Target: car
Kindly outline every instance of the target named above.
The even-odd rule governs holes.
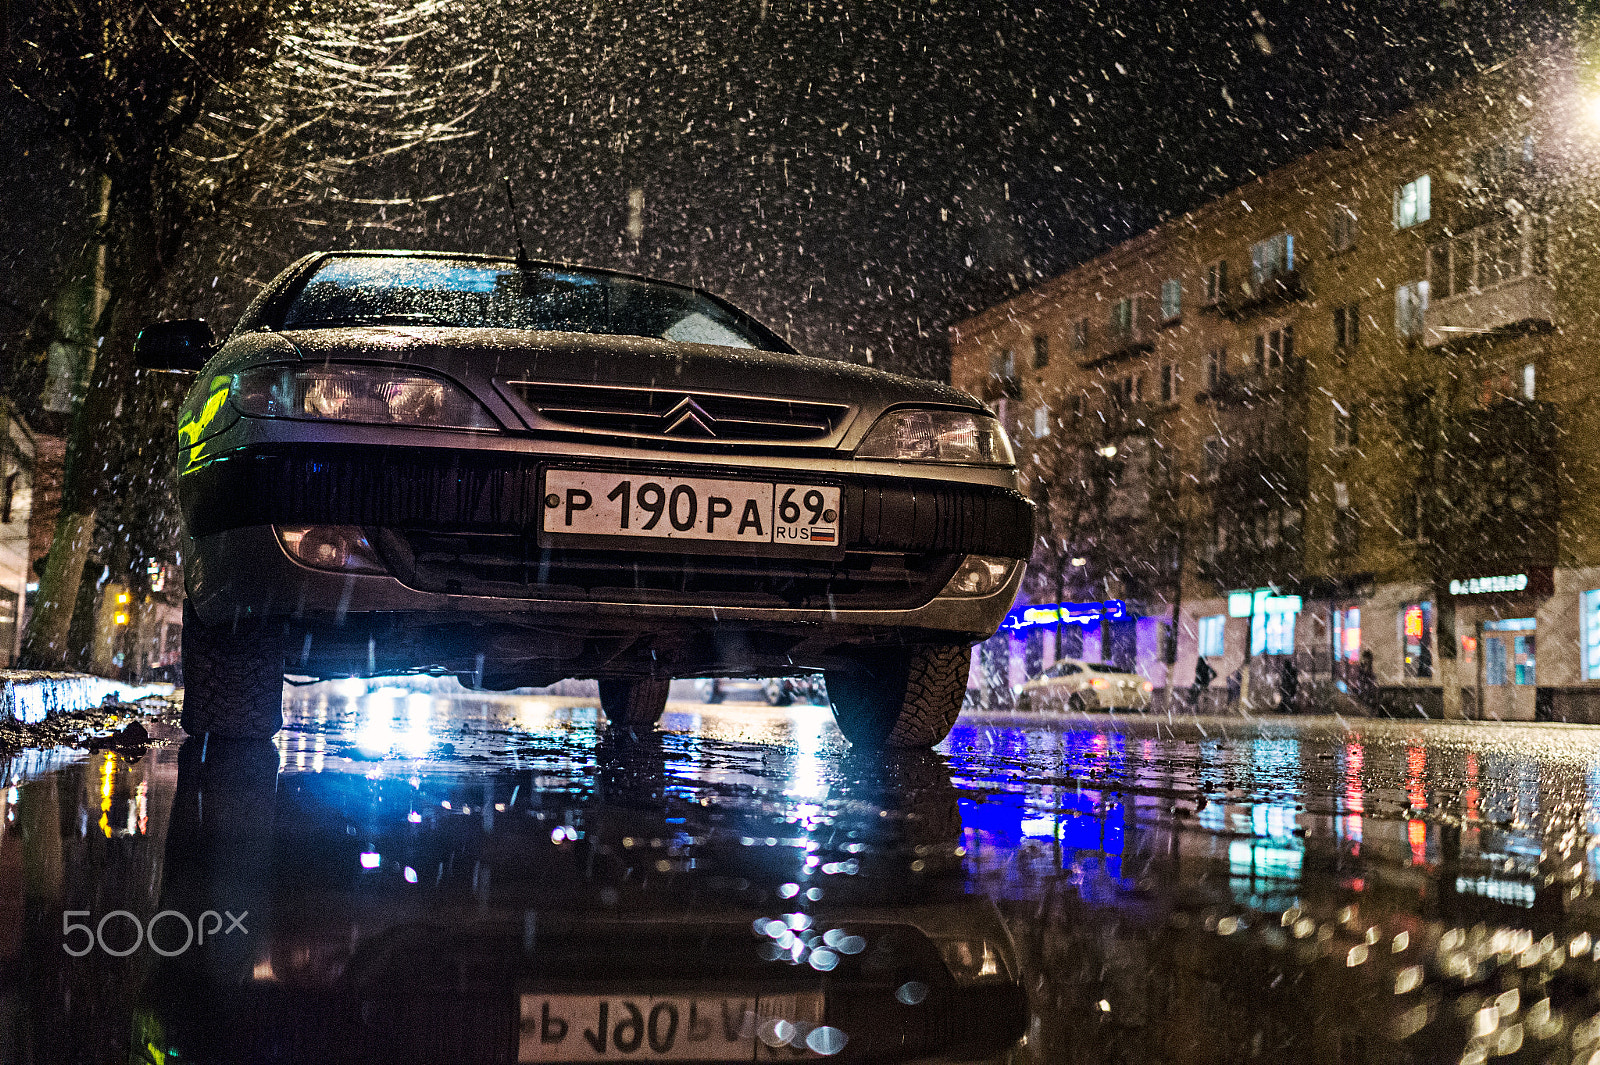
[[[788,706],[796,702],[827,704],[825,685],[816,676],[791,677],[739,678],[710,677],[697,679],[694,683],[695,692],[705,704],[720,704],[731,697],[736,701],[763,701],[770,706]]]
[[[1153,686],[1151,682],[1133,671],[1111,664],[1070,658],[1060,660],[1040,674],[1019,685],[1014,692],[1016,707],[1020,710],[1066,709],[1075,712],[1094,710],[1147,710],[1151,706]]]
[[[650,729],[663,712],[672,677],[825,675],[837,724],[851,744],[928,747],[952,727],[964,694],[970,646],[996,632],[1022,579],[1034,519],[1001,421],[974,397],[945,385],[797,353],[773,331],[708,291],[606,270],[492,256],[431,252],[327,251],[304,256],[266,286],[220,345],[202,320],[166,321],[141,330],[134,351],[142,368],[198,374],[177,415],[178,494],[185,537],[184,727],[192,733],[263,737],[280,729],[283,678],[449,673],[478,688],[502,689],[595,677],[607,721],[631,732]]]

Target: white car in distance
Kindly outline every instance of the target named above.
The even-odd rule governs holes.
[[[1153,685],[1143,677],[1111,664],[1074,659],[1062,659],[1037,676],[1029,679],[1013,690],[1018,711],[1045,710],[1066,710],[1076,712],[1095,710],[1147,710],[1151,706]]]

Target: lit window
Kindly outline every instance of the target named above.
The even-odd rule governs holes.
[[[1181,316],[1181,282],[1177,279],[1169,279],[1163,282],[1161,289],[1161,313],[1163,321],[1171,321]]]
[[[1333,654],[1338,662],[1359,663],[1361,648],[1361,612],[1359,608],[1334,610],[1333,641]]]
[[[1394,207],[1393,219],[1395,229],[1403,229],[1430,220],[1430,176],[1425,174],[1397,188],[1394,194]]]
[[[1224,647],[1225,615],[1214,615],[1198,618],[1198,654],[1203,657],[1222,657],[1225,652]]]
[[[1395,290],[1395,332],[1402,337],[1419,337],[1423,331],[1424,315],[1428,305],[1429,283],[1424,280],[1401,285]]]
[[[1433,604],[1428,601],[1406,604],[1400,613],[1404,674],[1407,679],[1428,679],[1433,676],[1432,635],[1432,622]]]
[[[1522,383],[1523,399],[1534,400],[1536,392],[1536,377],[1535,364],[1531,363],[1524,364],[1522,376]]]
[[[1251,655],[1289,655],[1294,653],[1294,632],[1297,613],[1292,611],[1262,612],[1252,615]]]
[[[1037,438],[1042,438],[1048,436],[1050,432],[1050,412],[1048,407],[1041,406],[1035,409],[1034,416],[1033,435]]]
[[[1253,285],[1259,286],[1295,270],[1293,234],[1285,232],[1273,236],[1251,246],[1251,272]]]
[[[1600,680],[1600,590],[1590,590],[1582,594],[1582,626],[1584,673],[1586,680]]]

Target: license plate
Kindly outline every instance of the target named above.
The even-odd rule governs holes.
[[[806,1049],[803,1036],[786,1045],[775,1035],[805,1032],[823,1023],[823,995],[814,993],[767,995],[623,995],[607,996],[525,993],[520,998],[519,1062],[590,1062],[622,1060],[745,1062],[817,1057]],[[784,1029],[775,1022],[788,1022]]]
[[[541,529],[547,534],[773,545],[834,551],[840,547],[840,488],[827,486],[550,469],[546,471]]]

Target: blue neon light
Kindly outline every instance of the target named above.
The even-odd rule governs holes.
[[[1055,625],[1063,622],[1084,625],[1096,624],[1103,620],[1123,620],[1129,615],[1123,600],[1108,600],[1102,602],[1068,603],[1028,606],[1015,609],[1007,615],[1001,626],[1003,630],[1020,631],[1043,625]]]

